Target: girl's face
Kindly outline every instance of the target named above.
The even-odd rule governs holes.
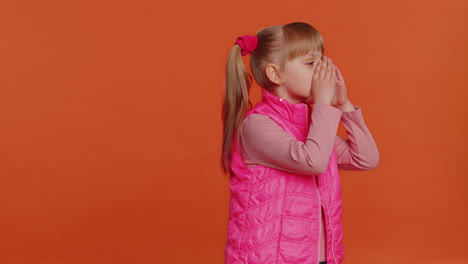
[[[281,76],[282,76],[283,83],[278,87],[277,94],[282,98],[287,100],[292,103],[304,103],[307,98],[311,96],[311,87],[314,67],[312,66],[320,61],[323,55],[320,51],[312,51],[303,56],[298,57],[291,61],[286,61],[285,68]]]

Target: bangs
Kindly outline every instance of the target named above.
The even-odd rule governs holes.
[[[316,51],[324,53],[324,42],[320,34],[316,29],[309,25],[300,23],[295,23],[295,25],[291,27],[287,25],[283,28],[284,48],[283,55],[284,55],[283,59],[292,60],[300,56],[306,55],[308,53],[312,51]]]
[[[309,37],[305,38],[302,38],[292,42],[286,49],[286,52],[288,60],[292,60],[298,57],[305,55],[310,52],[313,51],[323,52],[323,45],[315,39],[313,39]]]

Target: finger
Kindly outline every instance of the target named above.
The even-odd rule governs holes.
[[[319,67],[318,68],[319,64],[319,61],[318,61],[314,63],[313,66],[313,70],[312,70],[314,74],[315,70],[316,72],[317,70]]]
[[[331,59],[332,58],[328,58],[327,69],[326,78],[329,80],[333,80],[332,77],[333,63]]]
[[[343,79],[342,75],[339,69],[337,68],[339,67],[336,67],[337,79],[340,81],[344,80]]]
[[[316,80],[317,80],[319,76],[322,63],[323,62],[319,61],[318,60],[317,65],[314,71],[313,75],[313,79]]]
[[[331,77],[333,81],[336,81],[337,79],[336,70],[336,66],[333,64],[331,72],[332,72],[332,77]]]
[[[324,79],[325,77],[327,66],[328,59],[324,56],[324,57],[321,67],[320,71],[319,78]]]
[[[313,75],[313,79],[316,80],[318,79],[320,72],[321,64],[322,64],[320,60],[319,62],[318,60],[317,65],[314,71]]]

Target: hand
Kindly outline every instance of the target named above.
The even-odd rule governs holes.
[[[336,92],[331,104],[332,105],[336,107],[338,107],[344,105],[349,102],[349,100],[347,96],[347,89],[342,75],[340,71],[336,65],[333,66],[335,66],[336,74]]]
[[[310,103],[321,102],[331,104],[336,92],[336,71],[333,64],[331,59],[323,55],[323,60],[321,60],[314,66],[313,73],[311,88],[311,95],[306,99],[306,103]]]

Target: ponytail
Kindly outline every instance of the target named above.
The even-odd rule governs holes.
[[[234,136],[237,134],[237,139],[239,139],[238,130],[245,114],[252,105],[249,99],[249,93],[252,83],[252,78],[247,71],[243,62],[241,55],[241,49],[239,45],[235,44],[229,53],[226,68],[225,91],[225,98],[222,111],[223,131],[223,140],[221,162],[222,169],[224,173],[232,174],[231,165]]]
[[[317,29],[307,23],[301,22],[294,22],[284,25],[276,25],[267,27],[260,30],[255,34],[258,39],[258,44],[250,54],[250,67],[253,77],[263,90],[264,88],[275,95],[277,85],[270,80],[266,74],[265,69],[268,63],[276,63],[283,72],[286,61],[292,60],[297,57],[305,54],[312,50],[318,50],[324,52],[324,44],[323,39]],[[222,111],[223,131],[223,140],[221,160],[221,166],[224,173],[228,173],[232,175],[231,165],[234,136],[237,134],[237,141],[239,138],[238,130],[245,114],[252,106],[249,97],[249,92],[253,81],[246,69],[241,56],[242,48],[236,43],[229,52],[226,68],[225,91],[225,98]],[[247,45],[249,52],[252,47]]]

